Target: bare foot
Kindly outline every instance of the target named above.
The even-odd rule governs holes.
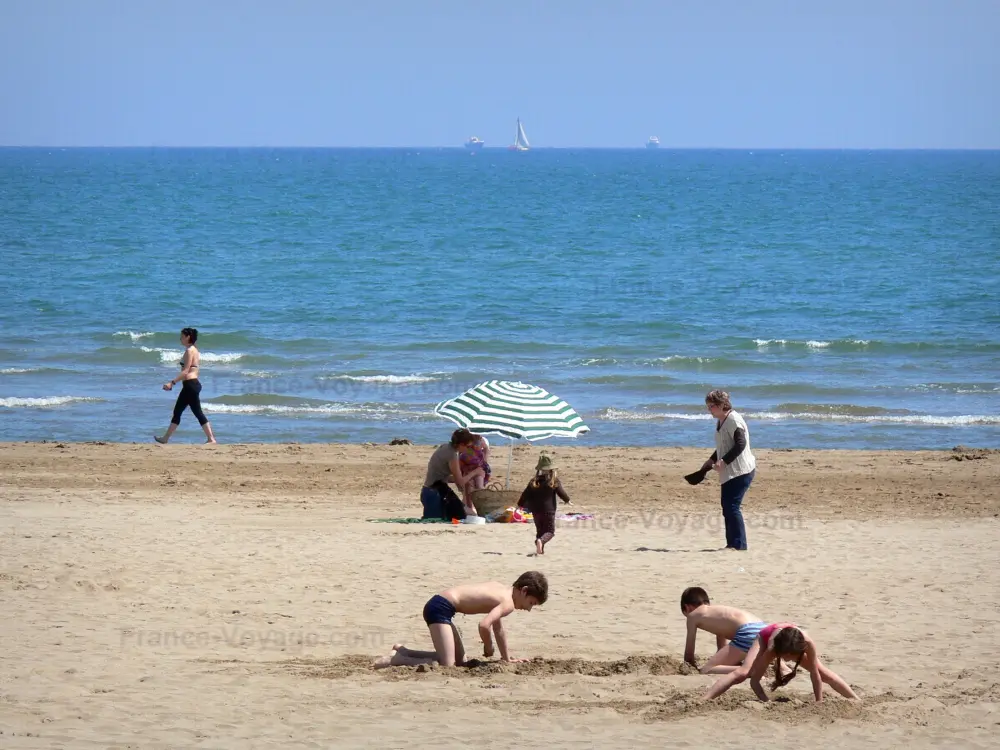
[[[390,655],[386,656],[380,657],[373,662],[374,669],[379,669],[386,668],[392,666],[392,661],[396,654],[395,649]]]
[[[166,444],[167,443],[167,439],[154,435],[154,440],[158,443],[162,444]]]
[[[405,650],[405,644],[401,643],[396,643],[391,646],[391,651],[396,651]]]
[[[544,555],[544,545],[540,540],[536,540],[535,544],[536,550],[536,555]]]
[[[214,440],[208,440],[207,439],[206,444],[217,444],[217,441],[213,439]]]

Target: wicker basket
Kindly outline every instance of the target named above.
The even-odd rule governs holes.
[[[486,488],[473,492],[471,498],[478,515],[484,517],[497,510],[503,510],[509,507],[516,507],[521,495],[519,491]]]

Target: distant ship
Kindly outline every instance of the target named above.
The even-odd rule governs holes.
[[[527,151],[531,148],[527,138],[522,124],[519,118],[517,120],[517,128],[515,142],[507,149],[514,151]]]
[[[479,150],[483,148],[485,142],[479,138],[475,136],[471,136],[465,143],[465,148],[471,150]]]
[[[658,137],[654,136],[650,136],[646,144],[646,149],[655,149],[659,148],[660,144]]]

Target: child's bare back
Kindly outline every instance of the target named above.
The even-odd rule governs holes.
[[[485,615],[479,624],[478,631],[484,646],[484,657],[489,658],[494,654],[493,641],[494,635],[503,661],[523,661],[511,658],[507,648],[507,639],[502,620],[516,610],[530,611],[533,607],[544,603],[548,596],[548,582],[543,573],[530,571],[520,575],[513,585],[492,582],[458,585],[433,596],[424,606],[423,617],[429,629],[435,651],[419,651],[407,648],[403,643],[393,644],[391,655],[375,660],[376,668],[437,663],[443,666],[462,665],[465,661],[465,646],[453,619],[456,614]]]
[[[704,604],[687,615],[689,625],[729,640],[733,639],[741,626],[761,621],[757,616],[737,608],[720,605]]]
[[[440,594],[453,604],[457,612],[468,615],[479,614],[488,614],[499,606],[504,605],[504,609],[513,612],[514,606],[510,584],[504,584],[497,582],[488,582],[473,584],[464,584],[453,587]]]

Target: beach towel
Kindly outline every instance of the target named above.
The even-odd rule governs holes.
[[[419,518],[376,518],[374,519],[367,519],[368,522],[385,523],[416,524],[452,523],[451,521],[437,518],[431,518],[427,519]]]

